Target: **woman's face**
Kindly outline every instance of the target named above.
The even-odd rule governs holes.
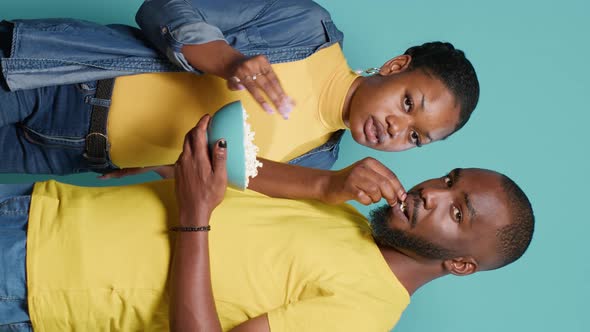
[[[382,74],[364,78],[361,82],[351,98],[349,110],[345,115],[345,122],[350,129],[354,140],[362,145],[379,150],[388,151],[400,151],[424,145],[444,138],[453,133],[459,121],[460,107],[451,91],[445,86],[443,82],[423,70],[417,69],[382,75]]]

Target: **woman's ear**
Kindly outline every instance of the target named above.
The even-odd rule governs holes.
[[[405,71],[409,66],[412,60],[412,56],[403,54],[405,55],[400,55],[393,58],[389,60],[384,64],[380,67],[379,74],[383,76],[387,76]]]

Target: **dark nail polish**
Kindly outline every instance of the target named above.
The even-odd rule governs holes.
[[[218,147],[221,148],[225,149],[226,147],[227,149],[227,142],[224,140],[220,140],[218,143]]]

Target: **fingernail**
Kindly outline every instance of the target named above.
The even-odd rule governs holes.
[[[223,149],[227,148],[227,142],[224,140],[220,140],[218,143],[218,147]]]
[[[263,103],[262,106],[265,111],[269,114],[275,113],[274,112],[272,108],[271,108],[269,104],[265,103]]]
[[[288,115],[291,113],[292,109],[290,106],[283,104],[279,107],[279,112],[282,114],[285,119],[288,119]]]
[[[402,196],[402,201],[405,201],[407,197],[407,193],[403,193]]]
[[[244,90],[245,88],[245,86],[240,84],[238,85],[237,86],[237,90]]]

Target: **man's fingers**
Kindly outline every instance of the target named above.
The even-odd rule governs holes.
[[[365,163],[365,167],[369,168],[379,175],[379,179],[378,180],[382,187],[384,191],[384,196],[385,198],[391,206],[395,205],[399,201],[405,201],[407,194],[403,186],[394,172],[380,162],[372,158],[368,158],[362,161]]]
[[[209,168],[205,165],[211,165],[207,141],[207,129],[210,119],[210,115],[206,115],[201,118],[196,127],[196,132],[193,138],[192,142],[194,150],[195,155],[195,159],[197,163],[198,168],[207,170]]]
[[[216,143],[213,149],[212,154],[212,166],[215,176],[225,180],[227,176],[226,164],[227,160],[227,141],[224,139],[219,139]]]

